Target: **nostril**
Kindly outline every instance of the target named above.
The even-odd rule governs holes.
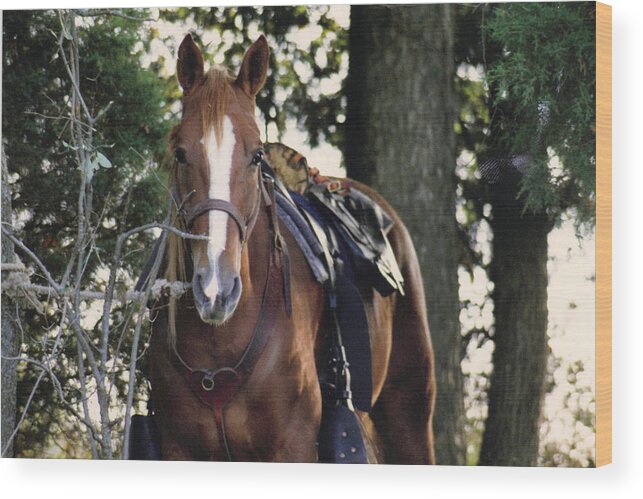
[[[203,283],[203,277],[201,273],[197,273],[193,281],[193,293],[194,297],[198,302],[203,303],[207,303],[207,298],[205,294]]]
[[[233,283],[233,287],[230,296],[231,299],[236,300],[239,296],[241,292],[241,281],[239,277],[235,277]]]

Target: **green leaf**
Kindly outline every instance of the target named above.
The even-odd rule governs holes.
[[[107,168],[111,168],[112,164],[110,160],[100,152],[97,151],[96,156],[97,154],[97,161],[100,167]]]

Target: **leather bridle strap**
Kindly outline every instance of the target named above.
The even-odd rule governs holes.
[[[191,228],[196,218],[210,211],[221,211],[227,213],[234,220],[238,227],[241,241],[244,242],[246,239],[248,227],[243,216],[237,208],[230,202],[220,199],[205,199],[188,209],[184,219],[188,230]]]
[[[171,194],[174,199],[184,224],[186,230],[190,230],[198,217],[210,211],[219,211],[227,213],[234,221],[238,227],[240,239],[243,245],[247,240],[248,235],[257,219],[261,203],[261,192],[249,216],[246,220],[237,207],[230,202],[222,199],[216,199],[209,198],[201,201],[192,206],[185,206],[185,201],[189,195],[184,200],[180,200],[179,193],[175,187]],[[260,191],[263,186],[261,168],[258,168],[257,190]]]

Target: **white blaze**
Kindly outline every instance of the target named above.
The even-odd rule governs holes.
[[[205,150],[209,165],[209,198],[230,201],[230,185],[232,165],[232,159],[235,143],[232,121],[226,115],[223,122],[223,129],[220,142],[217,142],[215,131],[212,126],[204,140]],[[209,234],[208,249],[209,271],[206,277],[207,282],[203,282],[203,288],[205,295],[214,302],[219,288],[219,258],[225,247],[226,243],[228,214],[220,211],[209,211]]]

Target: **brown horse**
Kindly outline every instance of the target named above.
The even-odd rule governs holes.
[[[183,94],[183,115],[170,140],[176,158],[171,173],[171,187],[177,206],[176,226],[207,238],[185,240],[171,234],[166,260],[166,279],[192,281],[192,293],[158,306],[151,342],[152,403],[162,438],[163,459],[307,462],[317,461],[316,447],[322,404],[318,374],[323,369],[328,322],[324,317],[324,297],[293,237],[276,220],[269,187],[262,179],[259,165],[264,158],[259,128],[255,120],[255,97],[265,83],[269,56],[267,41],[262,35],[247,51],[236,79],[217,66],[205,72],[202,54],[188,34],[179,48],[177,71]],[[372,344],[373,409],[370,414],[359,413],[361,425],[377,461],[393,463],[434,463],[432,417],[435,392],[434,368],[420,271],[411,239],[402,222],[385,200],[366,186],[354,184],[378,202],[396,222],[388,236],[405,280],[406,294],[384,298],[372,289],[360,289],[366,308]],[[290,274],[291,314],[283,287]],[[285,264],[284,247],[288,248],[290,273]]]

